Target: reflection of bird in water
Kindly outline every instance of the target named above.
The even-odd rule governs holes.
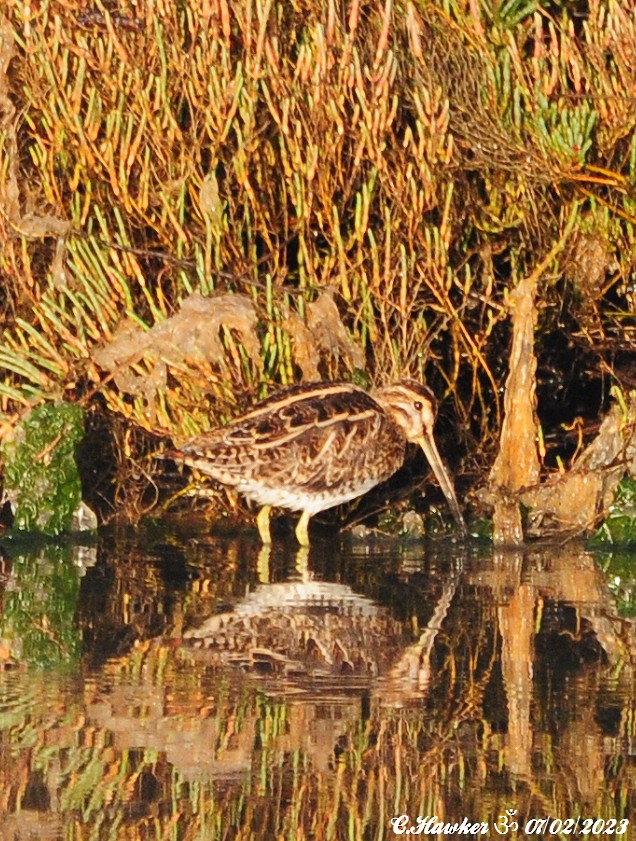
[[[405,626],[387,610],[343,584],[321,581],[291,581],[258,587],[230,610],[207,618],[198,627],[185,632],[178,646],[184,656],[213,665],[229,665],[261,676],[276,675],[282,680],[276,687],[282,691],[293,688],[296,693],[303,687],[317,693],[350,692],[357,683],[389,673],[399,659],[405,644]],[[305,682],[311,678],[311,687]]]
[[[303,512],[295,530],[299,543],[308,546],[308,524],[312,515],[362,495],[394,474],[403,464],[407,441],[421,445],[463,534],[465,527],[452,482],[439,454],[433,436],[435,400],[429,389],[415,381],[405,379],[370,393],[350,383],[320,383],[290,387],[273,395],[227,425],[191,438],[174,456],[220,483],[234,488],[262,508],[256,520],[263,543],[270,544],[269,515],[272,506]]]
[[[433,590],[441,589],[428,624],[421,631],[419,639],[411,641],[412,627],[393,616],[389,610],[343,584],[314,580],[285,582],[258,586],[231,609],[206,618],[198,627],[186,630],[178,646],[185,659],[200,661],[212,666],[233,666],[262,677],[276,676],[276,692],[309,692],[325,696],[334,692],[347,694],[355,688],[361,689],[369,679],[381,679],[374,689],[385,702],[391,699],[402,701],[414,693],[420,694],[429,687],[433,667],[432,654],[435,641],[452,602],[461,572],[461,565],[446,578],[433,583]]]

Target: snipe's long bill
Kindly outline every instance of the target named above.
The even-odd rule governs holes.
[[[273,506],[302,512],[295,533],[300,545],[309,545],[308,526],[310,518],[317,513],[359,497],[394,474],[403,465],[407,441],[420,444],[461,530],[465,534],[465,525],[452,482],[434,442],[435,399],[429,389],[416,381],[405,379],[370,393],[349,383],[317,383],[292,387],[276,393],[227,425],[191,438],[174,456],[220,483],[232,487],[262,508],[257,520],[261,540],[267,544],[271,541],[269,523],[270,511]]]

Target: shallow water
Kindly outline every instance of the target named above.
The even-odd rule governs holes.
[[[283,541],[264,553],[250,534],[237,539],[147,534],[140,536],[103,535],[92,548],[5,546],[0,578],[2,617],[0,691],[0,837],[1,841],[105,839],[385,839],[404,833],[456,837],[487,824],[486,837],[549,837],[552,832],[631,837],[636,803],[635,635],[629,558],[596,557],[580,546],[550,547],[521,553],[493,554],[491,547],[463,547],[450,541],[395,543],[317,542],[308,555]],[[506,830],[501,814],[520,827]]]

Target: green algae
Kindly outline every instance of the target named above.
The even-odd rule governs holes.
[[[84,411],[79,405],[63,402],[40,405],[30,411],[0,445],[0,454],[4,467],[4,495],[12,506],[14,517],[14,528],[21,531],[38,532],[51,537],[69,530],[73,514],[81,503],[81,484],[76,458],[76,449],[84,434]]]
[[[616,545],[623,546],[636,544],[636,480],[627,477],[620,482],[614,501],[610,508],[608,516],[592,539],[591,545],[600,548],[610,548]]]

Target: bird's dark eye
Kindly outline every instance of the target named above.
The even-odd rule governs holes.
[[[414,403],[414,407],[417,411],[421,411],[423,408],[423,404],[419,401],[415,401]]]

